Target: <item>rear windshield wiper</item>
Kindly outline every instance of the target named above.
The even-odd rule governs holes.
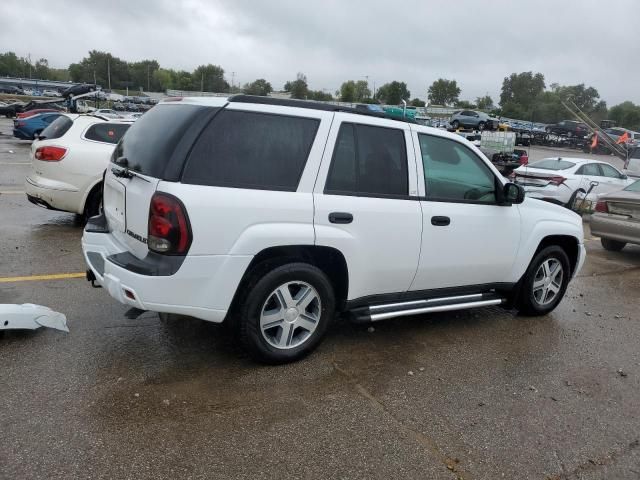
[[[121,166],[116,163],[116,166],[111,168],[112,173],[117,177],[122,178],[133,178],[134,176],[150,184],[150,181],[146,178],[140,174],[132,170],[127,166]],[[116,162],[124,161],[125,165],[128,163],[126,157],[121,157],[116,160]]]

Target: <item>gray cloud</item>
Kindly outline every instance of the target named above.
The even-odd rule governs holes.
[[[241,0],[157,0],[113,0],[109,2],[63,0],[55,2],[34,0],[28,6],[16,0],[2,0],[0,7],[2,50],[13,50],[20,55],[48,58],[53,66],[65,66],[84,57],[89,49],[106,50],[129,61],[155,57],[163,66],[191,70],[201,63],[217,63],[242,83],[264,76],[278,89],[299,71],[305,72],[313,89],[336,90],[343,80],[368,78],[377,85],[396,79],[406,81],[413,95],[425,98],[428,86],[439,77],[457,79],[465,100],[489,93],[497,101],[502,79],[513,72],[534,70],[544,73],[547,83],[575,84],[584,83],[595,87],[610,105],[629,99],[640,104],[640,93],[636,87],[639,76],[640,34],[637,28],[638,3],[634,0],[588,1],[517,0],[463,1],[406,0],[402,1],[358,0],[347,1]]]

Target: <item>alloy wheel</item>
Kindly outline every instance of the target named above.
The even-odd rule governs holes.
[[[563,267],[559,260],[552,258],[548,258],[540,265],[536,272],[533,283],[533,295],[534,299],[538,305],[543,306],[548,305],[554,301],[560,293],[563,281],[564,275]]]
[[[300,346],[310,338],[316,329],[320,320],[322,310],[320,296],[314,287],[303,281],[293,281],[281,285],[272,292],[268,297],[262,308],[260,318],[260,330],[264,339],[273,347],[280,349],[290,349]]]

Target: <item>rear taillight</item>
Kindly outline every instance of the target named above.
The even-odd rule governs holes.
[[[151,199],[148,224],[148,248],[157,253],[171,255],[184,255],[188,250],[192,240],[189,220],[184,206],[181,201],[172,195],[166,193],[156,192]]]
[[[550,178],[549,177],[549,182],[554,185],[558,185],[558,186],[562,184],[566,181],[566,178],[561,176],[554,176]]]
[[[608,207],[606,202],[601,200],[597,202],[595,207],[595,211],[601,213],[609,213],[608,211]]]
[[[527,165],[528,163],[528,155],[524,154],[520,156],[519,161],[520,165]]]
[[[16,121],[15,124],[17,127],[22,127],[26,126],[26,123],[22,121]]]
[[[67,149],[62,147],[48,146],[44,146],[36,149],[34,156],[37,160],[46,161],[60,161],[67,154]]]

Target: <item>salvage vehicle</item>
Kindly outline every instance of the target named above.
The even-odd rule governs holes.
[[[583,123],[571,120],[564,120],[554,124],[548,125],[545,129],[546,133],[551,134],[560,135],[564,135],[570,137],[583,137],[589,134],[589,129],[587,125]]]
[[[25,189],[28,200],[32,203],[50,209],[70,212],[88,217],[99,214],[102,197],[102,176],[115,146],[132,122],[114,120],[92,115],[62,114],[41,133],[38,141],[33,142],[30,153],[31,167],[25,181]]]
[[[463,110],[454,112],[449,121],[451,128],[456,129],[460,127],[477,129],[478,130],[482,130],[486,129],[491,130],[498,128],[499,124],[499,120],[483,112],[467,110]]]
[[[591,234],[601,238],[601,244],[606,250],[615,251],[621,251],[628,243],[640,244],[640,179],[621,190],[600,196],[595,208],[595,212],[591,217]]]
[[[58,112],[50,112],[48,113],[41,113],[25,118],[15,119],[13,123],[13,136],[19,139],[26,140],[30,140],[37,139],[41,132],[52,123],[55,119],[62,114]]]
[[[502,305],[528,315],[544,315],[554,310],[562,299],[570,279],[580,270],[585,258],[582,219],[572,211],[525,196],[523,188],[507,181],[477,148],[456,134],[347,107],[304,101],[240,95],[228,97],[172,98],[160,103],[132,125],[117,146],[105,174],[103,213],[88,220],[82,239],[88,279],[101,286],[119,302],[132,308],[126,314],[132,319],[145,310],[186,315],[213,322],[229,322],[246,350],[257,360],[270,363],[290,362],[306,355],[317,346],[340,311],[360,323],[434,312]]]
[[[528,197],[537,198],[568,207],[572,207],[577,199],[589,192],[591,198],[595,198],[597,195],[621,189],[633,182],[628,176],[609,164],[601,161],[568,157],[556,157],[543,159],[520,167],[514,170],[515,178],[515,183],[524,187]]]

